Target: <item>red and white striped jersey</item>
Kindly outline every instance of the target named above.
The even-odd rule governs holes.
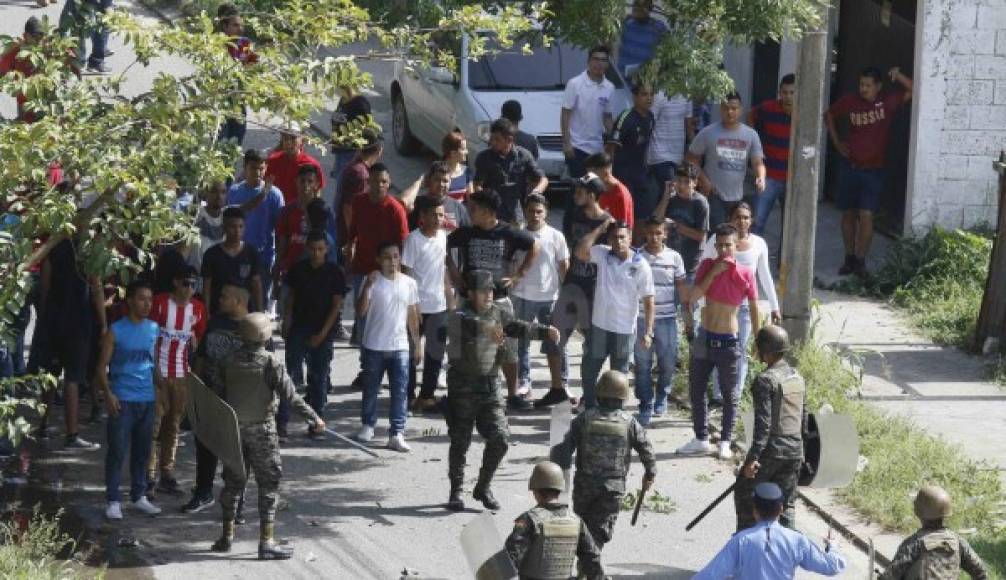
[[[193,298],[183,305],[176,303],[169,293],[162,293],[154,297],[149,318],[158,324],[160,330],[156,348],[156,359],[158,371],[163,378],[184,378],[189,370],[189,350],[191,339],[201,340],[206,329],[206,315],[204,305],[197,299]]]

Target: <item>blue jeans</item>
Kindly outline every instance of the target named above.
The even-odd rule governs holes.
[[[757,195],[756,200],[754,222],[752,226],[752,231],[758,235],[762,235],[769,218],[777,200],[780,204],[780,208],[784,209],[786,190],[786,182],[768,178],[766,184],[764,191]]]
[[[78,41],[77,58],[80,65],[89,64],[93,65],[103,63],[106,54],[109,32],[108,28],[102,25],[90,30],[79,26],[79,20],[82,16],[79,6],[85,2],[102,14],[112,7],[113,0],[67,0],[59,17],[58,28],[62,34],[76,33]],[[91,55],[87,58],[86,41],[89,35],[91,42]]]
[[[515,316],[520,320],[528,322],[538,322],[544,324],[551,324],[551,317],[555,301],[536,301],[526,300],[511,294],[511,300],[513,304]],[[518,381],[530,381],[530,338],[519,338],[518,343]],[[545,352],[544,346],[540,352]]]
[[[361,348],[363,363],[364,386],[361,419],[363,424],[372,427],[377,425],[377,401],[381,386],[381,381],[386,371],[389,379],[391,399],[389,410],[389,435],[405,432],[407,399],[406,392],[408,380],[409,350],[391,351],[378,351]]]
[[[129,452],[130,489],[130,500],[135,502],[144,495],[147,483],[146,467],[152,447],[153,429],[155,414],[155,402],[121,402],[119,415],[107,417],[107,447],[105,465],[106,498],[108,502],[121,501],[120,487],[122,466],[125,460],[127,448]]]
[[[597,405],[595,388],[598,376],[605,360],[610,357],[610,368],[628,374],[629,355],[632,354],[634,334],[621,334],[605,330],[592,325],[584,343],[581,370],[584,405],[589,409]]]
[[[691,343],[689,367],[689,388],[694,434],[697,439],[706,440],[709,434],[707,420],[707,388],[709,378],[713,370],[718,371],[717,382],[723,398],[723,421],[721,433],[721,441],[731,441],[736,416],[737,400],[734,396],[739,363],[743,355],[740,345],[732,335],[711,335],[699,327],[696,337]],[[736,343],[726,344],[731,341]]]
[[[750,337],[752,328],[749,305],[745,303],[740,306],[737,316],[739,330],[738,335],[739,344],[743,355],[738,363],[737,371],[736,384],[734,392],[734,399],[739,402],[742,393],[744,384],[746,380],[748,364],[747,355],[747,347]],[[713,388],[712,400],[722,401],[721,393]],[[712,376],[714,384],[719,378],[715,369]]]
[[[675,373],[678,347],[678,338],[677,319],[673,317],[655,319],[653,342],[650,349],[643,349],[637,339],[634,347],[635,367],[635,391],[639,404],[640,414],[649,415],[655,408],[661,410],[666,409],[666,399]],[[654,354],[657,358],[658,374],[655,397],[653,387],[652,368]],[[637,325],[637,336],[642,336],[645,332],[645,319],[639,318]]]
[[[306,359],[307,368],[306,399],[311,406],[319,416],[323,416],[324,409],[327,404],[327,392],[330,381],[330,366],[333,354],[333,343],[330,337],[325,339],[318,347],[311,347],[306,343],[313,333],[299,328],[293,327],[290,332],[286,345],[285,357],[287,369],[292,381],[297,385],[305,385],[303,368]]]

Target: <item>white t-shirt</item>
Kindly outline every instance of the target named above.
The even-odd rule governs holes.
[[[657,255],[652,254],[643,248],[638,251],[644,257],[650,266],[654,287],[655,319],[670,318],[676,317],[676,283],[685,279],[686,275],[685,265],[680,254],[672,249],[664,247]],[[638,316],[642,317],[643,313],[641,309]]]
[[[603,122],[605,113],[614,115],[614,85],[605,78],[599,83],[591,80],[586,71],[567,81],[561,108],[571,111],[569,125],[570,139],[573,147],[589,154],[603,152],[605,127]]]
[[[565,238],[562,233],[546,224],[536,231],[525,230],[534,236],[538,244],[539,250],[537,257],[512,291],[514,295],[525,300],[545,302],[557,300],[560,283],[558,268],[558,262],[570,259],[570,254]],[[518,265],[522,263],[526,254],[525,252],[515,252],[514,263]]]
[[[445,265],[447,233],[439,228],[433,238],[429,238],[417,228],[411,232],[405,240],[402,256],[402,264],[410,269],[417,283],[420,308],[421,313],[428,314],[442,312],[448,308],[444,287],[446,264]]]
[[[759,296],[768,301],[772,310],[776,311],[780,309],[773,278],[769,264],[769,249],[763,238],[754,234],[749,234],[750,248],[744,252],[735,250],[734,256],[738,264],[746,266],[754,272],[758,286]],[[702,259],[716,259],[717,255],[715,248],[715,235],[709,238],[703,247]]]
[[[646,259],[637,251],[633,250],[627,260],[623,261],[612,253],[609,245],[598,244],[592,247],[590,252],[591,262],[597,265],[597,279],[592,314],[592,324],[603,330],[620,334],[634,334],[641,299],[646,296],[654,296],[655,292],[651,269]]]
[[[418,291],[416,281],[406,275],[400,273],[392,280],[379,273],[370,290],[370,300],[364,329],[363,344],[364,348],[377,351],[400,351],[409,349],[407,325],[409,306],[419,304]]]
[[[667,162],[672,162],[679,165],[684,158],[686,136],[685,119],[693,117],[691,102],[678,94],[668,99],[662,91],[655,95],[652,109],[655,119],[654,129],[650,141],[647,156],[647,164],[652,165]]]

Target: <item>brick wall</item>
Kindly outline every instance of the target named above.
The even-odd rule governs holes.
[[[951,227],[968,227],[983,223],[995,224],[997,211],[996,176],[991,163],[1006,146],[1006,0],[919,0],[917,31],[913,127],[906,226],[917,233],[935,224]]]

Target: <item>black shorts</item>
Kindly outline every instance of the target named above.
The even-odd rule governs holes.
[[[59,325],[55,324],[46,329],[41,337],[37,331],[35,338],[39,344],[33,344],[30,371],[45,371],[57,376],[63,373],[64,382],[84,383],[88,381],[91,375],[90,363],[93,346],[96,344],[89,325]]]

